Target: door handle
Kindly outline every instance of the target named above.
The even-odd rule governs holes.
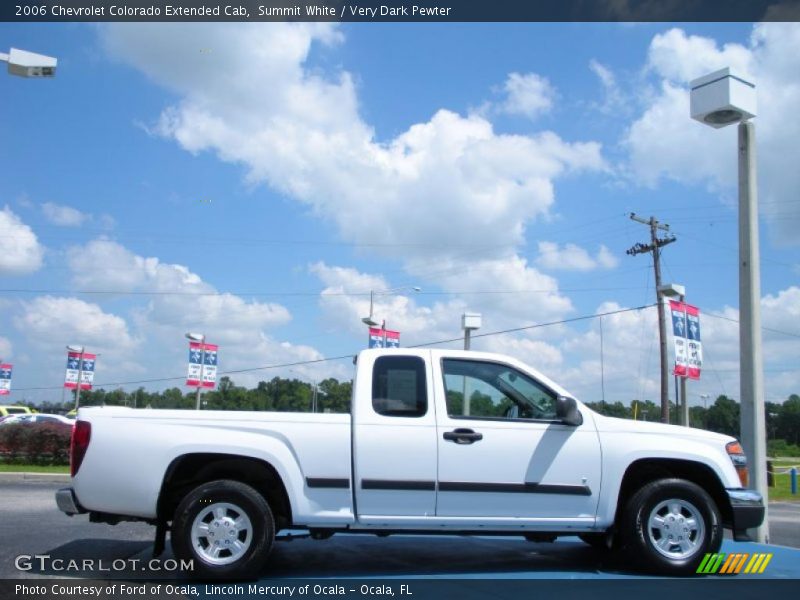
[[[453,431],[443,433],[443,438],[447,441],[452,441],[458,444],[470,444],[482,440],[483,436],[482,434],[466,428],[458,428]]]

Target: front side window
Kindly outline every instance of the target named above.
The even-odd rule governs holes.
[[[383,356],[376,359],[373,369],[373,408],[377,414],[386,416],[419,417],[426,415],[428,406],[425,372],[425,363],[421,358],[412,356]]]
[[[556,405],[557,395],[527,375],[507,365],[492,362],[455,359],[444,359],[442,363],[445,383],[448,416],[458,418],[490,418],[556,420]]]

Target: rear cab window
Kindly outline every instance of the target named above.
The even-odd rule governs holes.
[[[382,356],[377,358],[373,366],[372,399],[373,410],[378,414],[385,416],[398,417],[421,417],[428,413],[428,404],[425,365],[423,358],[413,356]]]

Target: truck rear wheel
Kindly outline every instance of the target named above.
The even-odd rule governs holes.
[[[678,479],[662,479],[647,484],[631,497],[627,504],[620,530],[628,557],[647,570],[669,575],[685,575],[694,574],[705,553],[717,553],[722,543],[722,527],[720,513],[712,498],[699,486],[689,481]]]
[[[179,559],[193,559],[193,574],[200,577],[234,579],[256,576],[264,564],[274,542],[274,521],[269,505],[262,495],[247,484],[230,480],[219,480],[202,484],[187,494],[177,507],[173,518],[171,539],[174,552]]]

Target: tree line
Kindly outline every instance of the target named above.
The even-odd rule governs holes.
[[[310,412],[315,405],[317,412],[346,413],[350,411],[352,381],[341,382],[334,378],[324,379],[316,385],[300,380],[276,377],[268,381],[262,381],[254,388],[238,387],[229,377],[223,376],[216,389],[202,394],[202,408],[210,410],[235,410],[301,412]],[[176,387],[157,392],[150,392],[141,387],[131,393],[120,389],[107,391],[103,389],[81,391],[80,406],[97,406],[101,405],[126,406],[138,408],[193,409],[196,403],[194,391],[186,392]],[[800,396],[793,394],[783,403],[765,402],[765,418],[770,454],[800,456]],[[708,408],[697,406],[690,407],[690,425],[740,438],[740,404],[725,395],[720,395]],[[613,403],[587,402],[588,407],[602,414],[615,417],[660,422],[660,406],[649,400],[633,400],[628,406],[618,401]],[[70,403],[46,402],[37,407],[40,412],[64,413],[74,407],[74,400]],[[670,403],[670,423],[678,422],[678,407]],[[448,402],[460,402],[460,398],[452,397]],[[494,407],[502,414],[501,407]]]
[[[215,390],[201,392],[201,409],[213,410],[311,412],[316,394],[316,412],[346,413],[350,411],[351,382],[341,382],[334,378],[323,379],[316,386],[300,380],[276,377],[269,381],[262,381],[254,388],[238,387],[228,376],[222,376]],[[186,392],[177,387],[155,392],[150,392],[141,387],[131,393],[121,389],[110,390],[100,389],[81,391],[80,406],[126,406],[136,408],[175,409],[194,409],[196,405],[196,395],[194,390]],[[74,408],[74,393],[70,403],[44,402],[36,408],[41,412],[63,413]]]
[[[800,456],[800,396],[793,394],[783,403],[765,402],[765,419],[768,443],[768,451],[769,455]],[[710,407],[692,406],[689,410],[689,421],[691,426],[732,436],[740,439],[740,404],[725,395],[720,395]],[[656,422],[660,420],[660,406],[650,401],[633,400],[627,407],[621,402],[610,403],[592,402],[586,404],[599,413],[616,417],[632,419],[636,413],[636,419]],[[678,410],[675,404],[670,403],[670,422],[676,424],[679,420]]]

